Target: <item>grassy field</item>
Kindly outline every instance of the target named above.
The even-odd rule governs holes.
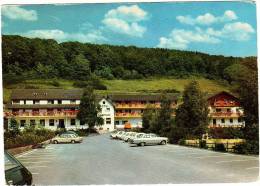
[[[97,90],[96,92],[99,94],[110,94],[121,93],[119,94],[125,93],[129,94],[130,93],[158,93],[164,90],[177,91],[182,92],[187,84],[195,78],[184,79],[164,78],[149,78],[151,79],[137,80],[101,80],[106,85],[108,90]],[[34,88],[38,89],[51,88],[61,88],[66,89],[77,88],[73,86],[74,81],[64,80],[58,80],[59,86],[55,85],[52,80],[30,80],[23,83],[9,85],[8,87],[4,87],[4,101],[6,102],[9,100],[11,91],[12,89]],[[224,84],[220,82],[203,78],[196,78],[202,90],[209,93],[214,93],[225,90],[226,91],[230,91],[231,87]]]

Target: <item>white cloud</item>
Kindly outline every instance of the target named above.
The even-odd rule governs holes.
[[[241,41],[245,41],[249,40],[251,36],[255,31],[251,25],[247,23],[241,22],[236,22],[232,23],[226,23],[221,30],[216,30],[212,28],[208,28],[204,30],[196,26],[194,30],[174,29],[172,31],[168,37],[161,37],[159,40],[159,44],[156,46],[160,48],[183,49],[187,49],[190,43],[201,43],[216,44],[222,42],[221,39],[232,40]]]
[[[223,22],[227,22],[238,19],[237,18],[236,13],[230,10],[226,10],[222,16],[215,16],[209,13],[203,14],[205,15],[200,15],[195,18],[193,18],[189,15],[183,16],[177,16],[176,19],[181,23],[191,25],[199,24],[202,25],[209,25],[214,23]]]
[[[106,39],[99,30],[92,31],[88,33],[80,33],[82,32],[76,33],[67,33],[61,30],[55,29],[51,30],[31,30],[27,32],[23,33],[20,33],[20,35],[22,35],[26,37],[33,38],[52,39],[54,39],[58,41],[58,42],[71,41],[88,42],[99,43],[106,40]]]
[[[187,49],[189,44],[192,43],[206,43],[215,44],[220,42],[220,40],[219,39],[204,33],[199,29],[198,28],[194,31],[187,30],[181,29],[173,29],[168,38],[164,37],[161,37],[158,45],[157,46],[157,47],[162,48],[181,49]]]
[[[119,6],[118,8],[114,9],[111,10],[106,13],[105,18],[112,18],[121,19],[130,22],[136,22],[147,19],[148,13],[146,12],[142,9],[137,6],[139,5],[133,5],[131,6]]]
[[[10,19],[15,20],[19,20],[32,21],[36,21],[38,19],[37,12],[34,10],[27,10],[17,5],[4,5],[6,6],[2,6],[2,15]]]
[[[233,23],[229,23],[225,24],[223,28],[220,30],[214,30],[213,28],[209,28],[206,30],[207,34],[214,36],[222,37],[223,38],[227,38],[232,40],[241,41],[246,41],[250,39],[252,33],[256,32],[255,31],[251,25],[247,23],[241,22],[237,22]]]
[[[135,37],[142,37],[146,30],[146,27],[142,26],[138,22],[148,19],[148,13],[136,5],[131,5],[133,6],[119,6],[118,8],[110,10],[106,13],[102,22],[108,29],[112,31],[117,33],[124,34]]]

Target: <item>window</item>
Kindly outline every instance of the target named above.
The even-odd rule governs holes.
[[[84,125],[86,124],[82,121],[80,121],[80,125]]]
[[[108,111],[110,111],[110,108],[108,107],[105,109]]]
[[[54,100],[48,100],[47,103],[50,104],[54,104]]]
[[[240,118],[238,118],[238,122],[241,123],[242,121],[242,119]]]
[[[221,123],[225,123],[225,119],[223,117],[221,120]]]
[[[230,119],[230,123],[233,123],[233,119]]]
[[[26,120],[20,120],[20,127],[25,127]]]
[[[71,119],[71,126],[75,126],[75,119]]]
[[[231,112],[231,109],[229,108],[228,107],[227,112]]]
[[[33,104],[40,104],[39,100],[33,100]]]
[[[49,122],[49,126],[54,126],[54,119],[50,119]]]
[[[76,104],[76,100],[71,100],[70,103],[72,104]]]
[[[216,111],[217,112],[221,112],[221,109],[217,108]]]
[[[41,119],[40,121],[40,125],[43,126],[45,126],[45,119]]]
[[[129,121],[125,120],[122,122],[124,124],[128,122]]]
[[[103,101],[103,104],[105,104],[105,101]]]
[[[216,119],[213,119],[213,125],[216,125]]]
[[[106,124],[111,124],[111,118],[106,118]]]
[[[13,104],[20,104],[20,100],[13,100]]]
[[[35,120],[30,120],[30,126],[35,126]]]
[[[116,125],[119,125],[120,123],[117,119],[115,122]]]
[[[62,104],[62,100],[58,100],[58,104]]]

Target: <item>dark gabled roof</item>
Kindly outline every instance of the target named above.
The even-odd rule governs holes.
[[[225,91],[220,91],[222,92],[219,92],[213,95],[210,95],[210,97],[208,97],[208,100],[214,99],[214,98],[219,96],[220,95],[225,95],[232,98],[233,99],[237,101],[239,101],[239,98],[238,98],[230,93]]]
[[[21,100],[25,99],[30,100],[44,100],[49,99],[47,100],[58,99],[68,100],[75,99],[81,99],[81,97],[83,93],[83,89],[68,89],[70,90],[62,89],[13,89],[11,96],[11,100]],[[160,101],[163,95],[159,94],[112,94],[110,95],[97,95],[95,99],[100,100],[103,98],[107,99],[111,102],[118,101]],[[166,97],[171,100],[177,100],[177,94],[169,93],[170,94],[166,94]]]
[[[83,94],[83,90],[81,89],[72,89],[68,90],[62,89],[13,89],[12,92],[11,96],[11,100],[13,100],[20,99],[18,100],[25,99],[37,100],[44,99],[65,99],[63,100],[70,99],[80,99],[82,94]]]
[[[108,99],[112,100],[113,101],[160,101],[162,99],[162,95],[160,94],[139,94],[133,95],[129,94],[127,95],[123,94],[119,95],[119,94],[117,95],[108,95]],[[166,94],[166,98],[167,98],[173,101],[177,100],[177,95],[175,94]]]

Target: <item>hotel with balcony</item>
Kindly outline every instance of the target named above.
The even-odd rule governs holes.
[[[243,109],[242,109],[240,104],[239,99],[229,93],[223,91],[215,95],[208,98],[209,108],[209,116],[210,118],[209,127],[243,127],[245,124],[243,120]]]
[[[161,95],[156,94],[158,95],[153,94],[151,95],[146,95],[143,94],[139,95],[112,95],[107,98],[111,100],[112,100],[115,110],[115,128],[119,129],[124,127],[126,123],[131,124],[131,127],[136,128],[141,128],[142,126],[142,114],[145,109],[147,109],[148,106],[156,109],[160,109],[160,105]],[[177,98],[175,94],[167,94],[166,97],[172,101],[172,109],[176,108],[177,104]]]
[[[57,128],[76,129],[84,129],[88,127],[87,124],[80,122],[76,117],[78,112],[80,101],[83,91],[79,89],[66,90],[58,89],[13,89],[11,96],[11,101],[6,106],[5,116],[10,124],[10,118],[14,118],[18,121],[20,128],[24,128],[27,125],[35,125],[37,124],[49,129],[56,130]],[[97,100],[101,107],[101,111],[100,115],[104,120],[104,124],[101,126],[97,126],[97,129],[111,131],[115,129],[123,129],[127,123],[131,128],[142,127],[142,114],[147,105],[150,105],[155,108],[159,109],[161,96],[159,95],[108,95],[103,97],[98,96]],[[172,100],[172,106],[176,108],[177,101],[176,97],[170,94],[166,96]]]

